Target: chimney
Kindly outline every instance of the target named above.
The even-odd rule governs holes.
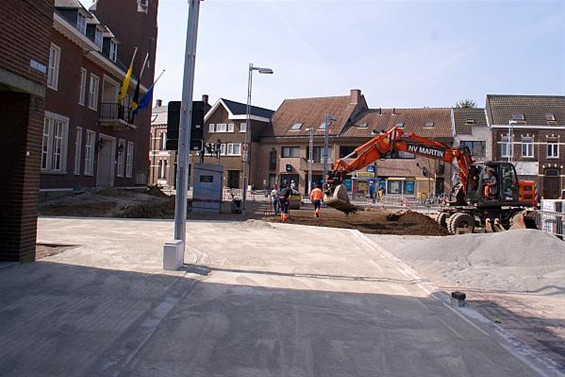
[[[206,94],[202,95],[202,101],[204,104],[208,104],[209,98],[210,97]]]
[[[157,108],[162,106],[162,101],[161,99],[157,99],[156,102],[156,106]]]
[[[351,89],[350,94],[350,103],[355,105],[359,104],[361,96],[361,90],[357,89]]]

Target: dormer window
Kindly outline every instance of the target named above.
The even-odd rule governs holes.
[[[368,123],[364,122],[366,123],[363,123],[359,125],[358,124],[358,128],[366,128],[368,127]]]
[[[295,123],[291,128],[291,130],[296,131],[300,130],[302,126],[302,123]]]
[[[111,61],[115,62],[117,61],[118,51],[118,45],[115,40],[110,40],[109,51],[109,57]]]
[[[398,122],[397,124],[396,122],[396,127],[399,128],[404,128],[404,122]]]
[[[475,120],[471,118],[467,118],[465,122],[465,125],[474,125],[476,124]]]
[[[523,113],[513,113],[512,116],[512,120],[515,121],[523,121],[525,120],[524,115]]]
[[[318,128],[321,129],[325,129],[326,127],[326,122],[322,122]]]
[[[435,127],[434,122],[426,122],[426,123],[424,127],[426,129],[433,129]]]
[[[80,12],[78,12],[77,15],[77,24],[76,26],[79,31],[83,34],[86,34],[87,25],[86,16]]]
[[[95,32],[95,43],[101,50],[103,47],[103,31],[98,27],[96,27]]]
[[[149,4],[149,0],[138,0],[138,12],[140,12],[147,13],[148,11]]]
[[[553,122],[557,119],[555,119],[555,115],[552,113],[547,113],[546,116],[546,120],[549,122]]]

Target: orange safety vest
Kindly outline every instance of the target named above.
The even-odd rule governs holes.
[[[314,188],[316,189],[313,189],[310,195],[310,199],[313,200],[322,200],[324,195],[321,189],[317,188]]]

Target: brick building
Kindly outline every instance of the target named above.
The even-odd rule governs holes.
[[[157,16],[158,0],[100,0],[88,11],[76,0],[55,0],[47,77],[47,89],[41,160],[41,187],[42,191],[91,188],[128,187],[147,184],[150,122],[151,115],[149,109],[141,110],[134,118],[130,108],[137,81],[144,70],[140,82],[140,98],[145,94],[153,83],[156,40],[157,36]],[[124,98],[120,98],[119,92],[134,54],[132,79]]]
[[[50,35],[53,17],[53,0],[2,0],[0,4],[0,110],[0,145],[6,156],[0,168],[0,177],[4,188],[0,200],[0,261],[33,261],[35,257],[39,187],[39,170],[41,155],[41,138],[44,114],[47,71],[49,60]]]

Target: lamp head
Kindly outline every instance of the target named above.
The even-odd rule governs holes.
[[[258,71],[258,73],[265,74],[272,74],[274,73],[272,69],[263,67],[256,67],[250,66],[249,70],[250,69],[252,71]]]

